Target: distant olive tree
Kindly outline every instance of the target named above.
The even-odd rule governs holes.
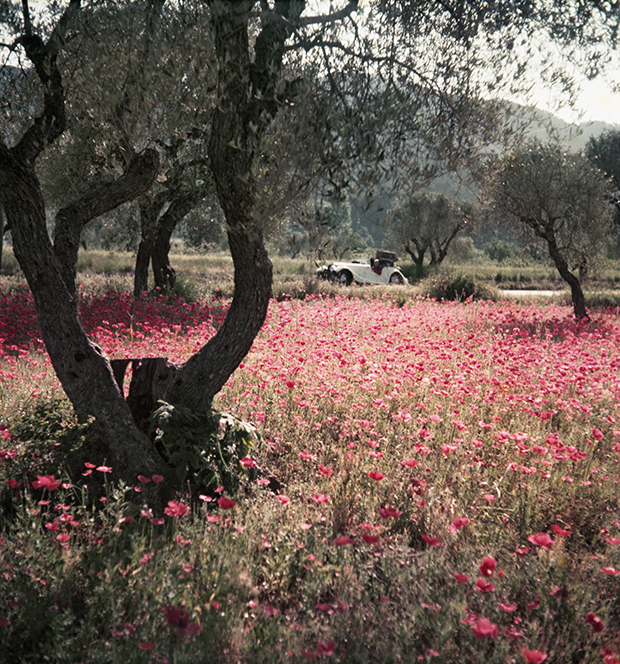
[[[584,155],[565,152],[557,144],[532,141],[509,154],[502,160],[496,175],[488,180],[485,187],[491,201],[492,213],[496,218],[519,227],[547,244],[548,252],[560,275],[570,285],[575,316],[581,319],[589,319],[579,277],[572,272],[578,269],[583,277],[589,262],[598,252],[611,227],[611,207],[609,203],[610,184]]]
[[[448,252],[451,243],[467,225],[471,225],[475,218],[475,206],[469,202],[458,202],[442,194],[421,192],[413,195],[388,211],[385,222],[387,229],[385,244],[392,248],[403,248],[409,255],[416,266],[418,274],[422,274],[426,255],[430,256],[429,265],[440,265]]]

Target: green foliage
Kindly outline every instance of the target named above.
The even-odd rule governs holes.
[[[484,252],[490,259],[501,263],[505,260],[512,257],[516,254],[516,249],[515,244],[507,241],[495,238],[489,243],[484,246]]]
[[[469,299],[478,300],[495,300],[497,296],[497,292],[493,289],[479,282],[469,274],[460,273],[456,274],[441,275],[430,278],[421,284],[422,292],[427,297],[441,301],[464,301]]]
[[[189,483],[193,489],[212,493],[217,487],[222,486],[227,494],[236,494],[244,476],[240,462],[259,441],[258,434],[254,426],[237,418],[229,412],[213,412],[207,416],[193,412],[182,406],[174,406],[162,401],[160,406],[151,416],[151,433],[164,458],[175,468],[176,476],[181,485]]]

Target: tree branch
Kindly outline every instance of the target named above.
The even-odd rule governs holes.
[[[54,249],[62,267],[63,278],[70,292],[74,292],[78,248],[82,229],[87,223],[122,204],[134,199],[147,191],[158,174],[159,168],[159,153],[153,149],[148,149],[133,159],[124,175],[114,181],[93,188],[57,213],[56,220]]]

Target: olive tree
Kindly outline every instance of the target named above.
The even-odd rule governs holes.
[[[445,195],[419,191],[388,211],[384,223],[387,227],[386,245],[396,248],[402,247],[409,255],[416,266],[419,275],[423,274],[424,261],[428,251],[430,255],[429,265],[434,266],[441,264],[447,254],[451,243],[464,228],[475,220],[475,206],[469,202],[459,202],[451,199]]]
[[[573,273],[575,269],[585,270],[588,262],[599,251],[611,228],[611,207],[609,203],[610,184],[583,155],[566,152],[556,143],[543,144],[536,141],[526,144],[505,157],[497,174],[487,182],[487,191],[494,214],[505,222],[519,227],[546,244],[549,255],[563,280],[570,286],[575,316],[580,319],[588,319],[580,278]]]

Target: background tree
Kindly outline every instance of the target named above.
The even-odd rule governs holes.
[[[440,265],[445,258],[451,243],[468,224],[472,225],[475,220],[475,206],[469,202],[458,202],[442,194],[420,192],[411,196],[388,212],[384,223],[388,229],[385,242],[388,247],[396,249],[403,248],[409,255],[416,266],[417,274],[422,277],[424,270],[424,261],[428,251],[430,255],[429,266]]]
[[[614,210],[614,221],[613,238],[615,242],[615,250],[616,258],[620,257],[620,130],[609,130],[596,137],[591,137],[586,145],[585,152],[588,159],[610,179],[612,185],[610,195]]]
[[[546,243],[549,255],[561,276],[570,286],[575,317],[583,319],[588,318],[580,280],[572,271],[578,267],[584,273],[588,263],[596,254],[609,233],[611,222],[611,207],[609,203],[609,183],[584,155],[566,153],[555,143],[530,142],[505,157],[497,174],[485,184],[496,217],[518,226]]]

